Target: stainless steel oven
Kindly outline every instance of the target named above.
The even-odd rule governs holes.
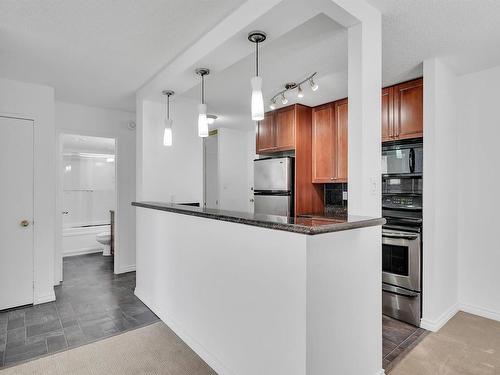
[[[385,227],[382,232],[382,266],[383,272],[382,277],[383,313],[397,319],[405,321],[416,326],[420,326],[421,310],[421,236],[418,229],[405,230],[404,227],[389,228]]]
[[[390,229],[384,228],[382,232],[382,267],[383,271],[382,278],[383,282],[389,284],[400,287],[419,292],[421,291],[421,241],[420,234],[409,231]]]

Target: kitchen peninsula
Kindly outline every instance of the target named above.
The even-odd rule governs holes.
[[[137,239],[144,245],[137,249],[137,281],[135,293],[148,306],[219,374],[283,374],[292,375],[321,374],[363,374],[381,364],[358,360],[357,351],[375,353],[381,351],[380,331],[381,291],[380,237],[383,219],[358,217],[326,218],[309,216],[291,217],[260,215],[154,202],[133,202],[137,209]]]

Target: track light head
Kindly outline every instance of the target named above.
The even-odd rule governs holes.
[[[303,91],[300,85],[298,86],[298,90],[297,97],[299,98],[303,98],[304,96]]]
[[[310,78],[309,82],[311,87],[312,91],[318,91],[316,90],[320,87],[314,82],[313,78]]]
[[[281,97],[281,101],[283,105],[286,105],[288,103],[288,99],[286,97],[284,93],[282,93]]]

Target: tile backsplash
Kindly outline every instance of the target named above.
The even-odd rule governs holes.
[[[325,184],[324,194],[325,210],[325,214],[329,215],[334,214],[347,214],[347,206],[348,202],[347,197],[347,183],[340,183],[336,184]]]

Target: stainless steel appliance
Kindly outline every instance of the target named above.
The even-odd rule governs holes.
[[[285,216],[293,216],[293,157],[280,157],[278,158],[263,158],[254,160],[254,200],[255,198],[254,209],[255,213]]]
[[[389,145],[383,147],[382,156],[382,174],[390,176],[401,175],[421,175],[423,170],[423,145],[421,141],[417,142],[403,143]]]
[[[404,144],[398,146],[404,147],[398,157],[394,150],[402,150],[395,145],[383,148],[383,153],[387,158],[387,169],[382,177],[382,201],[383,215],[387,222],[383,227],[382,234],[382,267],[383,313],[416,326],[420,326],[422,307],[422,176],[422,150],[421,143],[416,144]],[[402,154],[403,162],[396,162]]]

